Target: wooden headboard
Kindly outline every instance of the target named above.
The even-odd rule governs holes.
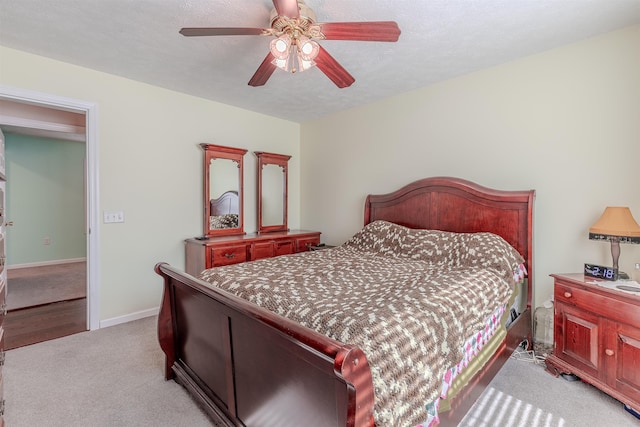
[[[377,220],[384,220],[412,228],[429,229],[457,232],[489,232],[499,235],[516,248],[525,260],[528,273],[529,288],[528,303],[529,307],[532,293],[533,275],[532,225],[535,190],[517,191],[506,191],[487,188],[463,179],[448,177],[432,177],[413,182],[392,193],[381,195],[370,195],[366,198],[364,224]]]
[[[210,215],[215,216],[231,214],[239,214],[239,196],[237,191],[228,191],[224,193],[218,198],[210,200]]]

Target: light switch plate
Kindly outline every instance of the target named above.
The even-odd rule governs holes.
[[[123,223],[124,221],[124,212],[122,211],[104,211],[103,221],[105,224],[108,223]]]

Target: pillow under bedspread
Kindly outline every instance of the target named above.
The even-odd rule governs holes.
[[[418,424],[426,419],[425,405],[438,397],[444,372],[464,357],[461,350],[467,337],[484,327],[484,321],[498,306],[507,302],[514,286],[513,273],[523,261],[521,256],[500,237],[487,233],[469,234],[424,230],[413,230],[383,221],[377,221],[368,225],[342,246],[332,249],[302,253],[206,270],[200,275],[203,280],[339,341],[359,346],[366,355],[371,369],[375,394],[375,423],[381,426],[406,426]]]

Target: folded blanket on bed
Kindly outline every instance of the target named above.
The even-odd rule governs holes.
[[[200,276],[203,280],[339,341],[359,346],[367,356],[371,368],[375,392],[375,425],[388,426],[416,425],[427,418],[425,405],[438,397],[445,372],[462,359],[464,342],[472,333],[483,329],[485,320],[498,307],[508,301],[514,286],[514,276],[523,261],[521,255],[500,237],[489,233],[455,233],[431,230],[414,230],[384,221],[377,221],[368,225],[340,247],[319,251],[309,252],[205,270]]]

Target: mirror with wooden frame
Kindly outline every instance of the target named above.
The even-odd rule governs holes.
[[[204,151],[204,236],[211,236],[244,234],[243,221],[243,157],[247,150],[245,149],[208,144],[199,144]]]
[[[258,232],[287,231],[288,188],[288,162],[291,156],[264,152],[254,152],[258,160],[258,169],[257,173],[258,185]]]

